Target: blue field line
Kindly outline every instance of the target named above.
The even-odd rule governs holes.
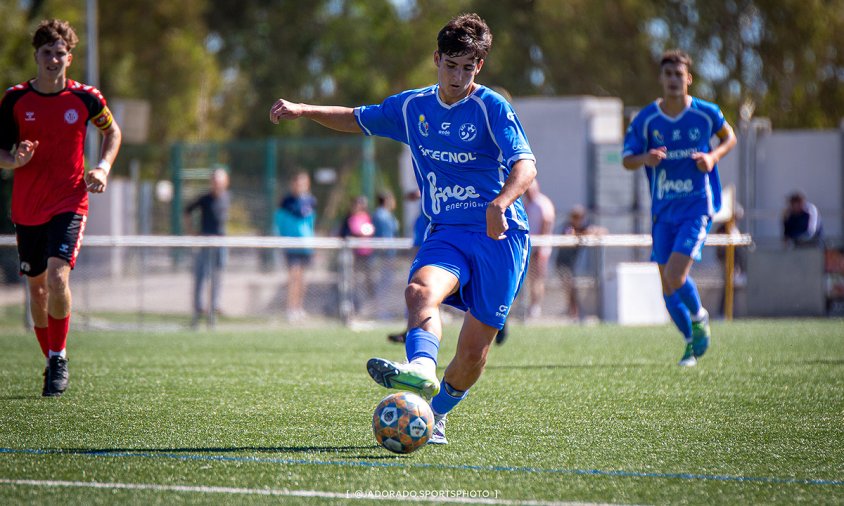
[[[589,469],[561,469],[529,467],[497,466],[457,465],[395,462],[374,462],[362,461],[289,459],[242,456],[199,455],[164,453],[134,452],[99,450],[25,449],[0,448],[0,454],[59,455],[77,455],[97,457],[167,459],[190,461],[209,461],[263,463],[298,465],[338,466],[380,468],[422,468],[440,470],[452,470],[548,474],[561,474],[590,476],[647,478],[733,482],[810,485],[844,486],[844,480],[807,479],[755,476],[742,476],[686,473],[666,473]]]

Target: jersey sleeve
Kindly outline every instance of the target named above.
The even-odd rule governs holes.
[[[407,144],[408,138],[402,111],[403,104],[407,98],[407,92],[389,97],[380,104],[361,106],[354,109],[355,118],[365,135],[373,135],[385,137]]]
[[[106,130],[113,124],[113,116],[110,110],[107,106],[106,100],[99,90],[92,86],[82,85],[81,90],[80,97],[84,102],[88,112],[88,120],[97,128],[102,131]]]
[[[518,160],[527,159],[535,161],[535,157],[531,150],[524,130],[511,104],[502,98],[494,101],[488,106],[491,110],[489,112],[492,134],[501,151],[506,166],[510,167]]]
[[[711,118],[713,122],[713,134],[717,134],[723,127],[726,123],[726,120],[720,108],[716,104],[711,104],[711,107],[707,108],[707,111]]]
[[[19,133],[18,127],[13,114],[14,97],[7,91],[0,103],[0,148],[9,152],[18,141]]]
[[[642,114],[640,113],[630,123],[625,134],[622,157],[641,154],[646,151],[646,143],[642,126]]]

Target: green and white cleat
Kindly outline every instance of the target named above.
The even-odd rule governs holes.
[[[372,358],[367,363],[367,370],[370,376],[379,384],[387,388],[410,391],[428,399],[432,398],[440,391],[440,384],[437,377],[420,364],[401,364],[380,358]]]
[[[447,445],[448,443],[445,434],[445,428],[447,415],[435,415],[434,420],[434,427],[431,435],[428,441],[428,444],[441,445]]]
[[[697,361],[694,354],[693,348],[693,344],[690,342],[686,344],[684,353],[678,365],[684,367],[692,367],[696,365]]]
[[[709,322],[709,314],[704,310],[705,313],[703,318],[697,322],[692,322],[692,337],[693,353],[696,358],[704,355],[709,346],[711,334]]]

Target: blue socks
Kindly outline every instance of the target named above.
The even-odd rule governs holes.
[[[411,363],[414,359],[422,357],[429,358],[436,364],[437,360],[439,345],[439,340],[434,334],[417,327],[408,330],[405,340],[405,346],[407,361]]]
[[[687,342],[691,342],[692,336],[692,326],[691,315],[689,310],[680,297],[679,290],[669,295],[664,297],[665,305],[672,320],[683,335]]]
[[[465,391],[457,390],[443,379],[441,382],[441,388],[438,394],[431,400],[431,408],[436,415],[444,415],[451,411],[454,407],[468,395],[468,390]]]
[[[701,313],[702,306],[700,296],[695,283],[691,276],[687,276],[685,284],[675,291],[683,303],[688,309],[690,314],[693,318]]]

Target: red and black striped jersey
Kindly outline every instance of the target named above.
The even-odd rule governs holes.
[[[57,93],[45,94],[36,91],[29,82],[19,84],[8,89],[0,103],[0,149],[8,150],[23,140],[38,141],[39,145],[30,161],[25,165],[14,170],[12,202],[12,222],[24,225],[37,225],[45,223],[58,213],[71,212],[86,215],[88,210],[88,196],[85,182],[84,147],[88,121],[105,132],[111,125],[113,118],[100,91],[93,87],[68,79],[65,89]]]

